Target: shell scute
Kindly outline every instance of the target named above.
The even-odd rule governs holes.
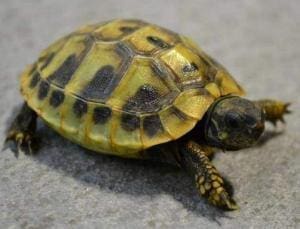
[[[89,120],[87,120],[87,124],[86,131],[87,135],[86,140],[87,144],[89,144],[94,148],[98,148],[98,149],[103,151],[104,152],[108,152],[112,151],[111,128],[114,121],[116,117],[114,115],[113,111],[111,111],[110,107],[107,106],[103,104],[95,103],[90,103],[89,106],[91,115],[89,116]],[[100,122],[96,120],[98,119],[99,121],[99,115],[102,117]],[[97,114],[98,118],[94,119]],[[99,146],[99,142],[101,142],[101,146]]]
[[[204,90],[200,91],[198,90],[200,89],[190,89],[181,94],[176,98],[174,102],[174,106],[186,115],[186,116],[196,120],[201,120],[201,119],[207,110],[209,106],[213,103],[214,99],[211,95]]]
[[[130,54],[126,55],[116,51],[119,48],[117,44],[111,44],[95,43],[74,74],[72,78],[66,87],[66,91],[67,91],[73,94],[76,94],[88,101],[105,102],[107,98],[111,95],[116,87],[123,76],[123,72],[127,69],[130,63],[131,58]]]
[[[176,73],[176,79],[178,86],[183,89],[189,86],[194,86],[203,87],[208,80],[206,73],[208,66],[193,52],[182,44],[178,44],[173,48],[164,52],[160,56],[160,58],[172,71]]]
[[[125,115],[123,111],[114,111],[114,119],[111,126],[111,131],[110,135],[111,143],[112,150],[121,156],[124,155],[134,155],[134,152],[137,152],[144,148],[141,139],[141,133],[140,128],[136,128],[128,129],[122,127],[122,116]],[[138,125],[140,126],[140,119],[136,116],[132,116],[133,118],[136,117],[139,121]]]
[[[165,131],[166,131],[172,140],[176,139],[180,137],[185,133],[192,129],[195,125],[195,120],[187,116],[182,112],[176,108],[175,107],[171,107],[168,109],[166,109],[160,112],[160,118]]]
[[[157,26],[147,25],[128,36],[126,36],[123,40],[124,42],[129,44],[137,53],[145,55],[150,55],[171,47],[175,45],[179,41],[179,37],[176,36],[178,35],[167,30]]]
[[[71,79],[79,66],[80,66],[82,61],[90,49],[93,42],[91,36],[81,35],[74,35],[69,38],[63,45],[55,45],[48,50],[53,56],[50,61],[45,67],[45,61],[38,62],[38,68],[43,79],[44,79],[50,83],[56,85],[57,87],[64,88],[68,83]],[[42,60],[48,60],[46,58]]]
[[[169,87],[162,81],[156,71],[155,72],[151,66],[152,64],[152,58],[146,58],[134,57],[127,71],[110,97],[106,103],[113,106],[117,109],[122,110],[127,107],[128,102],[134,98],[135,98],[138,107],[142,107],[141,102],[142,104],[143,100],[137,98],[142,97],[137,95],[137,92],[141,94],[140,89],[146,87],[151,88],[152,91],[155,91],[156,97],[157,98],[147,102],[152,106],[155,112],[154,107],[159,108],[166,104],[161,104],[162,99],[168,95],[171,92]],[[126,111],[137,112],[137,110],[131,109]],[[146,111],[138,110],[141,112],[148,112]],[[130,106],[133,108],[135,106]]]

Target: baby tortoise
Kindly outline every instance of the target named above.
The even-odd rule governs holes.
[[[214,205],[226,209],[232,210],[238,208],[224,180],[210,160],[216,149],[229,150],[236,150],[252,146],[263,132],[265,120],[275,123],[279,120],[283,121],[283,115],[288,112],[288,104],[274,100],[250,101],[239,96],[245,95],[243,90],[223,66],[210,57],[189,38],[152,24],[138,20],[115,20],[107,22],[83,27],[59,40],[42,52],[38,60],[24,71],[21,77],[21,92],[25,100],[24,105],[9,129],[6,141],[14,141],[18,152],[32,153],[32,149],[35,145],[35,133],[37,117],[41,117],[49,126],[66,138],[82,146],[95,151],[122,157],[155,160],[175,164],[187,170],[194,178],[198,191]]]

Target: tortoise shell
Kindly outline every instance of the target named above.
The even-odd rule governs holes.
[[[114,20],[105,23],[85,26],[57,41],[42,52],[38,60],[26,69],[21,78],[21,91],[28,105],[50,126],[66,138],[94,151],[128,157],[137,157],[138,152],[156,145],[177,139],[191,130],[202,117],[216,98],[229,94],[243,95],[243,90],[223,67],[205,53],[188,38],[163,28],[138,20]]]

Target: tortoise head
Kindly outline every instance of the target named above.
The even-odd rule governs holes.
[[[205,138],[210,145],[224,149],[232,150],[236,150],[249,147],[257,141],[264,129],[264,114],[261,108],[250,101],[236,96],[225,96],[215,101],[207,112],[205,127]]]

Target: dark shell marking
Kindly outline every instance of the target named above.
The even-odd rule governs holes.
[[[173,105],[170,109],[171,114],[173,114],[177,116],[180,120],[186,120],[187,118],[186,114],[185,114],[176,107],[174,106]]]
[[[129,99],[129,101],[124,105],[123,110],[133,112],[153,112],[157,110],[160,106],[160,99],[159,101],[160,95],[155,88],[151,85],[145,84],[146,85],[142,85],[133,97]]]
[[[211,66],[211,67],[208,68],[206,74],[207,77],[210,82],[211,80],[211,82],[215,80],[215,77],[218,71],[216,68]]]
[[[131,27],[127,26],[123,26],[119,28],[120,31],[126,34],[132,33],[133,32],[137,30],[138,29],[140,28],[138,27]]]
[[[131,56],[132,58],[134,54],[133,52],[128,46],[121,42],[120,42],[116,44],[116,48],[115,49],[116,53],[126,61],[126,57],[128,59],[129,56],[129,60]]]
[[[185,65],[182,69],[183,73],[187,73],[192,72],[198,70],[198,66],[193,62],[191,64],[187,65]]]
[[[75,54],[73,54],[69,56],[55,72],[48,77],[47,80],[54,83],[58,86],[62,88],[64,88],[69,81],[76,70],[79,64],[79,62],[77,59]]]
[[[78,99],[77,99],[73,105],[73,111],[77,118],[81,118],[86,112],[87,114],[88,107],[87,103],[85,101]]]
[[[45,99],[49,91],[50,85],[45,81],[41,81],[40,86],[39,84],[38,94],[38,98],[41,100]]]
[[[28,76],[31,76],[37,69],[37,64],[35,63],[32,67],[28,73]]]
[[[121,117],[121,124],[122,128],[126,130],[127,131],[133,131],[140,127],[140,118],[138,116],[131,114],[123,113]]]
[[[56,71],[47,77],[47,81],[51,84],[52,83],[59,87],[63,89],[68,83],[71,79],[81,62],[92,46],[93,40],[91,36],[87,36],[81,41],[78,42],[84,44],[84,50],[81,51],[78,55],[78,56],[74,53],[68,56],[64,61],[56,70]],[[49,64],[54,57],[54,53],[52,56],[51,52],[48,57]]]
[[[143,120],[143,128],[145,133],[150,137],[152,137],[159,132],[163,130],[163,128],[159,115],[153,115],[151,116],[146,116]]]
[[[49,100],[50,105],[54,107],[55,108],[62,104],[64,100],[65,96],[63,92],[59,90],[55,90],[51,93],[50,102]]]
[[[129,99],[129,101],[123,106],[123,110],[125,111],[134,112],[152,112],[156,111],[159,107],[160,106],[159,101],[160,95],[155,88],[151,85],[146,84],[141,86],[133,97]],[[140,119],[138,116],[131,114],[124,113],[121,118],[121,123],[123,128],[128,131],[132,131],[140,127]]]
[[[126,71],[130,64],[133,54],[129,48],[122,43],[118,43],[115,48],[115,52],[121,57],[122,63],[120,67],[116,69],[111,65],[106,65],[101,67],[95,74],[93,78],[85,87],[81,92],[80,96],[86,100],[99,101],[104,102],[111,95],[118,84],[122,78],[124,72]]]
[[[37,72],[35,72],[30,81],[29,87],[32,88],[36,87],[36,86],[40,80],[41,78],[40,74]]]
[[[111,85],[115,77],[114,67],[110,65],[105,65],[97,71],[94,77],[84,89],[81,93],[81,94],[85,99],[94,100],[100,99],[104,99],[107,97],[108,91],[111,92],[112,90]]]
[[[107,122],[111,116],[112,112],[110,108],[106,107],[96,107],[95,109],[94,107],[93,120],[95,124],[103,124]]]
[[[166,73],[165,69],[163,69],[162,65],[154,61],[154,62],[151,63],[151,68],[153,72],[163,80],[167,77],[167,73]]]
[[[169,44],[164,41],[160,38],[155,36],[147,36],[147,41],[156,46],[160,48],[169,48],[170,46]]]
[[[214,66],[211,65],[203,56],[199,55],[199,57],[205,64],[207,66],[206,75],[209,81],[211,81],[211,82],[215,80],[215,77],[218,71],[218,69]]]
[[[51,62],[55,55],[55,53],[50,53],[50,54],[44,57],[45,58],[40,58],[39,62],[40,61],[44,62],[43,63],[43,64],[40,68],[41,71],[48,66],[50,62]]]

